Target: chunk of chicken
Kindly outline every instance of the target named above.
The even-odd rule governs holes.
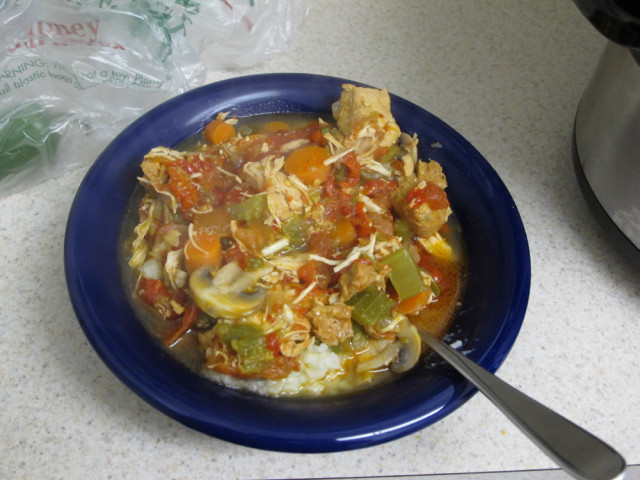
[[[425,181],[434,183],[444,190],[447,186],[447,181],[441,166],[438,162],[431,160],[433,161],[425,162],[421,161],[417,163],[417,176],[419,181]]]
[[[315,336],[328,345],[333,346],[337,345],[347,340],[353,336],[353,328],[351,320],[351,314],[353,307],[340,303],[332,305],[320,305],[313,308],[309,311],[308,316],[313,326]]]
[[[389,147],[395,143],[399,137],[401,132],[391,113],[390,104],[390,97],[386,89],[379,90],[372,88],[358,87],[345,83],[339,102],[334,105],[334,115],[339,129],[345,136],[355,142],[357,152],[375,143],[379,146]]]
[[[394,209],[397,213],[409,223],[414,233],[419,236],[425,238],[430,236],[438,231],[446,222],[449,216],[452,212],[449,206],[443,208],[435,209],[431,208],[427,201],[418,205],[410,205],[407,200],[407,195],[414,187],[431,183],[443,190],[447,185],[446,179],[440,165],[434,161],[429,162],[418,162],[417,169],[417,176],[411,176],[400,180],[399,185],[392,193],[391,197]]]
[[[345,301],[352,297],[356,293],[360,292],[372,284],[377,284],[384,288],[385,278],[385,269],[381,270],[381,272],[377,272],[375,268],[371,264],[359,261],[357,261],[351,265],[348,271],[342,274],[339,280],[339,284],[341,291],[340,299]]]

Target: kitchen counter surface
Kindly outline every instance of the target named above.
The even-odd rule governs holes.
[[[571,148],[572,124],[580,96],[606,42],[568,0],[485,0],[470,2],[430,1],[325,1],[315,2],[294,46],[286,53],[248,70],[210,72],[210,82],[243,74],[274,72],[305,72],[338,76],[382,87],[429,110],[460,132],[485,156],[507,185],[520,211],[529,239],[532,263],[532,283],[528,310],[518,339],[498,373],[505,380],[583,426],[617,448],[631,465],[640,463],[640,293],[640,272],[619,254],[595,220],[580,193],[572,167]],[[501,478],[497,472],[555,469],[555,465],[480,394],[452,414],[422,431],[383,445],[355,451],[322,455],[287,454],[251,449],[224,442],[187,428],[155,410],[126,388],[105,366],[88,343],[74,315],[66,289],[62,257],[65,223],[72,201],[86,169],[78,169],[26,191],[0,200],[0,329],[0,479],[143,478],[305,478],[396,476],[475,472],[494,472],[465,478]],[[543,478],[566,478],[552,471]]]

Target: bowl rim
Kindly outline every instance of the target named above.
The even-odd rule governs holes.
[[[303,453],[340,451],[372,446],[407,435],[434,423],[457,409],[476,393],[476,388],[447,368],[435,376],[428,389],[421,384],[418,375],[430,371],[431,366],[425,365],[423,371],[403,377],[397,404],[402,411],[386,412],[375,401],[391,399],[383,387],[365,391],[372,394],[311,400],[271,399],[233,390],[196,379],[181,366],[157,352],[143,338],[129,344],[126,335],[140,330],[126,321],[113,322],[112,315],[121,314],[117,320],[128,319],[126,295],[122,289],[99,289],[113,284],[113,234],[115,214],[109,215],[109,206],[126,204],[136,183],[135,176],[127,177],[139,165],[140,155],[135,163],[131,152],[144,151],[153,135],[173,140],[172,148],[190,135],[178,139],[183,132],[197,133],[217,112],[230,110],[234,114],[251,114],[258,104],[261,112],[287,110],[312,111],[319,103],[329,107],[343,83],[364,84],[336,77],[298,73],[276,73],[237,77],[205,85],[177,96],[155,107],[128,126],[108,145],[87,172],[79,187],[70,210],[64,241],[65,276],[73,309],[87,338],[102,360],[125,385],[152,406],[187,426],[221,439],[256,448]],[[473,199],[495,214],[509,229],[500,233],[499,245],[492,247],[501,265],[482,264],[475,267],[480,277],[483,269],[499,269],[509,283],[497,299],[506,310],[504,318],[489,320],[497,324],[495,332],[481,345],[470,348],[468,355],[487,370],[495,372],[505,359],[516,339],[525,315],[530,289],[530,255],[524,226],[512,197],[494,169],[472,145],[450,126],[426,110],[391,93],[393,113],[404,132],[407,119],[417,119],[416,128],[432,129],[447,139],[447,147],[429,150],[430,157],[465,153],[465,172],[460,173],[461,181],[472,182],[464,176],[479,175],[491,197]],[[370,412],[352,420],[355,410],[347,404],[355,398]],[[166,378],[156,377],[151,361],[163,366]],[[212,398],[220,413],[205,410]],[[345,423],[345,428],[328,423],[333,417]],[[132,352],[136,347],[153,358]],[[121,186],[113,191],[106,186],[114,183]],[[110,196],[95,199],[96,193]],[[432,398],[422,398],[426,393],[433,394]],[[484,205],[491,200],[498,203]]]

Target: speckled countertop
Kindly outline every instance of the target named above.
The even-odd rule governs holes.
[[[532,285],[528,311],[519,337],[498,375],[613,444],[631,464],[640,464],[640,272],[617,253],[583,201],[573,172],[570,151],[572,124],[577,104],[606,42],[568,0],[478,0],[473,2],[324,0],[315,3],[295,45],[288,52],[247,71],[210,73],[212,81],[241,74],[271,72],[307,72],[338,76],[382,87],[427,109],[457,129],[486,157],[512,193],[528,233],[532,262]],[[124,386],[101,361],[82,334],[66,292],[62,253],[66,216],[85,169],[80,169],[0,201],[0,468],[0,478],[74,479],[79,478],[286,478],[419,475],[552,469],[556,467],[480,394],[447,418],[413,435],[373,448],[325,455],[284,454],[251,449],[220,441],[189,429],[153,409]],[[543,478],[565,478],[551,472]]]

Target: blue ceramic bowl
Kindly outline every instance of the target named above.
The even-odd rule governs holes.
[[[304,74],[271,74],[236,78],[208,85],[173,98],[144,115],[120,134],[101,154],[80,185],[69,216],[64,247],[66,277],[71,300],[82,329],[101,358],[128,387],[154,407],[187,426],[225,440],[257,448],[295,452],[323,452],[347,450],[375,445],[418,431],[448,415],[469,399],[477,391],[466,380],[437,362],[425,362],[390,383],[352,395],[314,399],[267,398],[217,385],[191,372],[168,356],[137,320],[123,288],[117,260],[119,228],[129,200],[135,188],[142,156],[157,145],[175,146],[203,128],[218,112],[229,111],[238,117],[267,113],[300,112],[329,113],[331,104],[339,97],[344,79]],[[419,157],[440,161],[449,181],[448,195],[463,231],[468,250],[468,276],[466,292],[449,338],[461,340],[470,358],[492,372],[503,362],[518,334],[526,309],[530,284],[530,257],[524,228],[512,198],[494,170],[470,144],[448,125],[418,106],[392,95],[392,111],[402,130],[419,136]],[[443,148],[429,147],[437,141]]]

